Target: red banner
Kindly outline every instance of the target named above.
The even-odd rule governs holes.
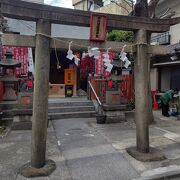
[[[83,79],[87,78],[90,73],[94,72],[94,59],[91,57],[87,56],[81,59],[80,68],[80,75],[81,79]]]
[[[21,62],[21,66],[20,68],[16,68],[15,75],[18,76],[22,76],[20,75],[27,76],[28,72],[28,48],[20,47],[4,46],[3,45],[2,54],[2,60],[5,60],[5,54],[7,50],[11,50],[13,52],[14,56],[13,58],[19,62]],[[7,73],[11,74],[12,72],[10,71]]]
[[[100,58],[97,60],[95,60],[95,74],[98,75],[106,77],[109,77],[110,75],[110,73],[106,71],[105,70],[103,59],[104,59],[103,54],[106,52],[100,52]],[[114,52],[110,52],[108,53],[110,61],[112,62],[112,60],[115,54]]]

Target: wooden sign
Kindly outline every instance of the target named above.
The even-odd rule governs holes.
[[[74,85],[75,81],[74,83],[74,78],[75,70],[73,69],[66,69],[64,70],[65,74],[65,85]]]
[[[90,40],[93,41],[105,41],[106,37],[106,24],[107,26],[106,20],[107,20],[105,15],[97,14],[91,14],[90,27]]]

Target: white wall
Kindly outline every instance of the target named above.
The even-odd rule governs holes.
[[[31,21],[25,21],[21,20],[11,19],[8,18],[8,22],[9,30],[15,32],[20,32],[20,34],[25,35],[35,35],[36,27],[36,23]]]
[[[64,37],[68,38],[83,39],[89,39],[89,35],[90,29],[89,27],[82,27],[66,25],[52,24],[52,26],[51,33],[53,37]],[[21,35],[35,35],[36,29],[36,24],[35,22],[27,21],[18,20],[12,19],[8,19],[8,24],[10,28],[10,30],[16,32],[20,32]]]
[[[163,68],[161,72],[161,91],[165,91],[170,89],[170,85],[171,73],[171,69],[169,68]]]
[[[52,33],[51,33],[53,37],[64,37],[68,38],[81,39],[89,39],[90,28],[88,27],[83,27],[73,26],[63,25],[53,24],[52,27]]]
[[[178,25],[173,26],[170,28],[171,40],[171,44],[179,43],[180,41],[180,24],[176,24]]]
[[[151,89],[152,90],[157,90],[158,88],[158,69],[156,68],[151,68],[150,75]]]

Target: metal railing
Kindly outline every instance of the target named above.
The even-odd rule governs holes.
[[[161,45],[170,44],[170,37],[171,37],[169,33],[170,32],[167,32],[163,33],[156,35],[151,38],[151,43],[157,43]]]
[[[101,103],[106,102],[106,92],[108,89],[108,79],[101,78],[95,77],[90,77],[89,80],[95,92]],[[123,75],[122,78],[122,82],[121,82],[119,87],[119,91],[121,91],[123,96],[126,100],[131,101],[133,98],[134,100],[134,90],[133,79],[133,75]],[[90,91],[89,92],[90,86],[88,82],[88,95],[91,100],[96,98],[93,92],[91,94]]]

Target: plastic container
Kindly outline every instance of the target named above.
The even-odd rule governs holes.
[[[97,114],[96,117],[97,124],[105,124],[106,122],[106,116],[105,115]]]

